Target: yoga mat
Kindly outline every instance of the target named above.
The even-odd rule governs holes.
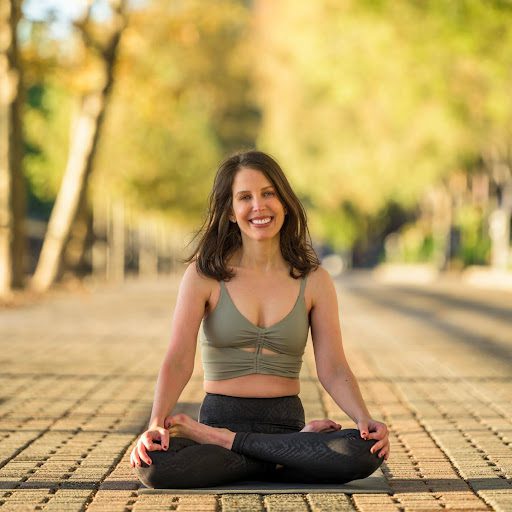
[[[243,481],[228,485],[204,488],[174,489],[154,489],[142,487],[137,491],[142,494],[248,494],[275,494],[298,493],[302,494],[321,493],[343,493],[348,494],[363,493],[367,494],[380,493],[393,494],[380,468],[370,476],[364,479],[354,480],[345,484],[317,484],[278,482],[256,481]]]

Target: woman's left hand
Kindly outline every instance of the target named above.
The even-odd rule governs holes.
[[[388,459],[390,451],[390,446],[387,426],[383,423],[370,418],[363,420],[357,421],[357,428],[359,429],[361,437],[366,440],[371,439],[378,440],[370,450],[373,453],[378,453],[378,457],[384,457],[384,461]]]

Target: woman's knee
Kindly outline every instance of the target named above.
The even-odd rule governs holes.
[[[362,439],[357,429],[347,429],[338,433],[337,439],[333,439],[331,449],[340,455],[338,463],[336,464],[339,477],[346,481],[364,478],[369,476],[380,467],[384,459],[379,457],[377,453],[371,453],[371,448],[378,442],[375,440],[366,440]]]
[[[168,451],[151,451],[147,453],[153,462],[149,465],[141,460],[141,466],[136,467],[135,471],[138,478],[145,486],[152,488],[164,488],[172,486],[176,487],[179,482],[172,482],[180,472],[180,460],[183,458],[179,455],[181,451],[190,447],[199,445],[196,442],[186,438],[176,437],[171,439]]]
[[[137,477],[146,487],[153,488],[163,488],[167,485],[165,473],[168,474],[168,472],[164,470],[164,466],[162,463],[162,457],[168,454],[156,451],[148,453],[152,461],[151,465],[146,464],[144,461],[141,461],[141,466],[136,466],[135,471]]]
[[[152,460],[152,465],[143,464],[136,469],[137,476],[144,485],[151,488],[178,488],[207,487],[224,484],[238,479],[245,476],[249,471],[244,457],[225,448],[211,444],[199,444],[193,441],[184,440],[184,449],[173,450],[170,448],[177,448],[177,443],[173,443],[177,438],[173,438],[168,451],[157,451],[148,453]]]
[[[358,464],[359,476],[356,478],[365,478],[369,476],[375,472],[381,465],[384,459],[378,456],[378,451],[375,453],[371,453],[370,449],[379,441],[374,440],[370,440],[364,442],[367,443],[368,450],[359,457]]]
[[[365,440],[361,438],[358,430],[354,430],[357,433],[351,441],[355,446],[355,462],[354,466],[357,475],[353,479],[359,479],[368,477],[373,473],[381,466],[383,459],[378,456],[378,452],[374,453],[371,452],[372,447],[379,441],[373,439],[369,440]]]

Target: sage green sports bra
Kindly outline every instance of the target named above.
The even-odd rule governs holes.
[[[309,330],[309,320],[304,297],[304,291],[307,277],[301,279],[300,291],[293,309],[280,321],[268,327],[260,327],[255,325],[239,312],[231,299],[223,281],[220,281],[220,295],[217,306],[202,322],[201,353],[206,380],[223,380],[250,374],[268,374],[298,379]],[[255,351],[241,350],[245,347],[255,347]],[[270,349],[273,353],[263,353],[262,348]]]

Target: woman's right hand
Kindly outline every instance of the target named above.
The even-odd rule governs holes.
[[[147,451],[156,451],[167,450],[169,443],[169,431],[162,427],[153,427],[142,433],[131,453],[130,458],[130,466],[132,467],[141,466],[141,460],[150,465],[153,463]],[[160,441],[159,445],[156,441]]]

